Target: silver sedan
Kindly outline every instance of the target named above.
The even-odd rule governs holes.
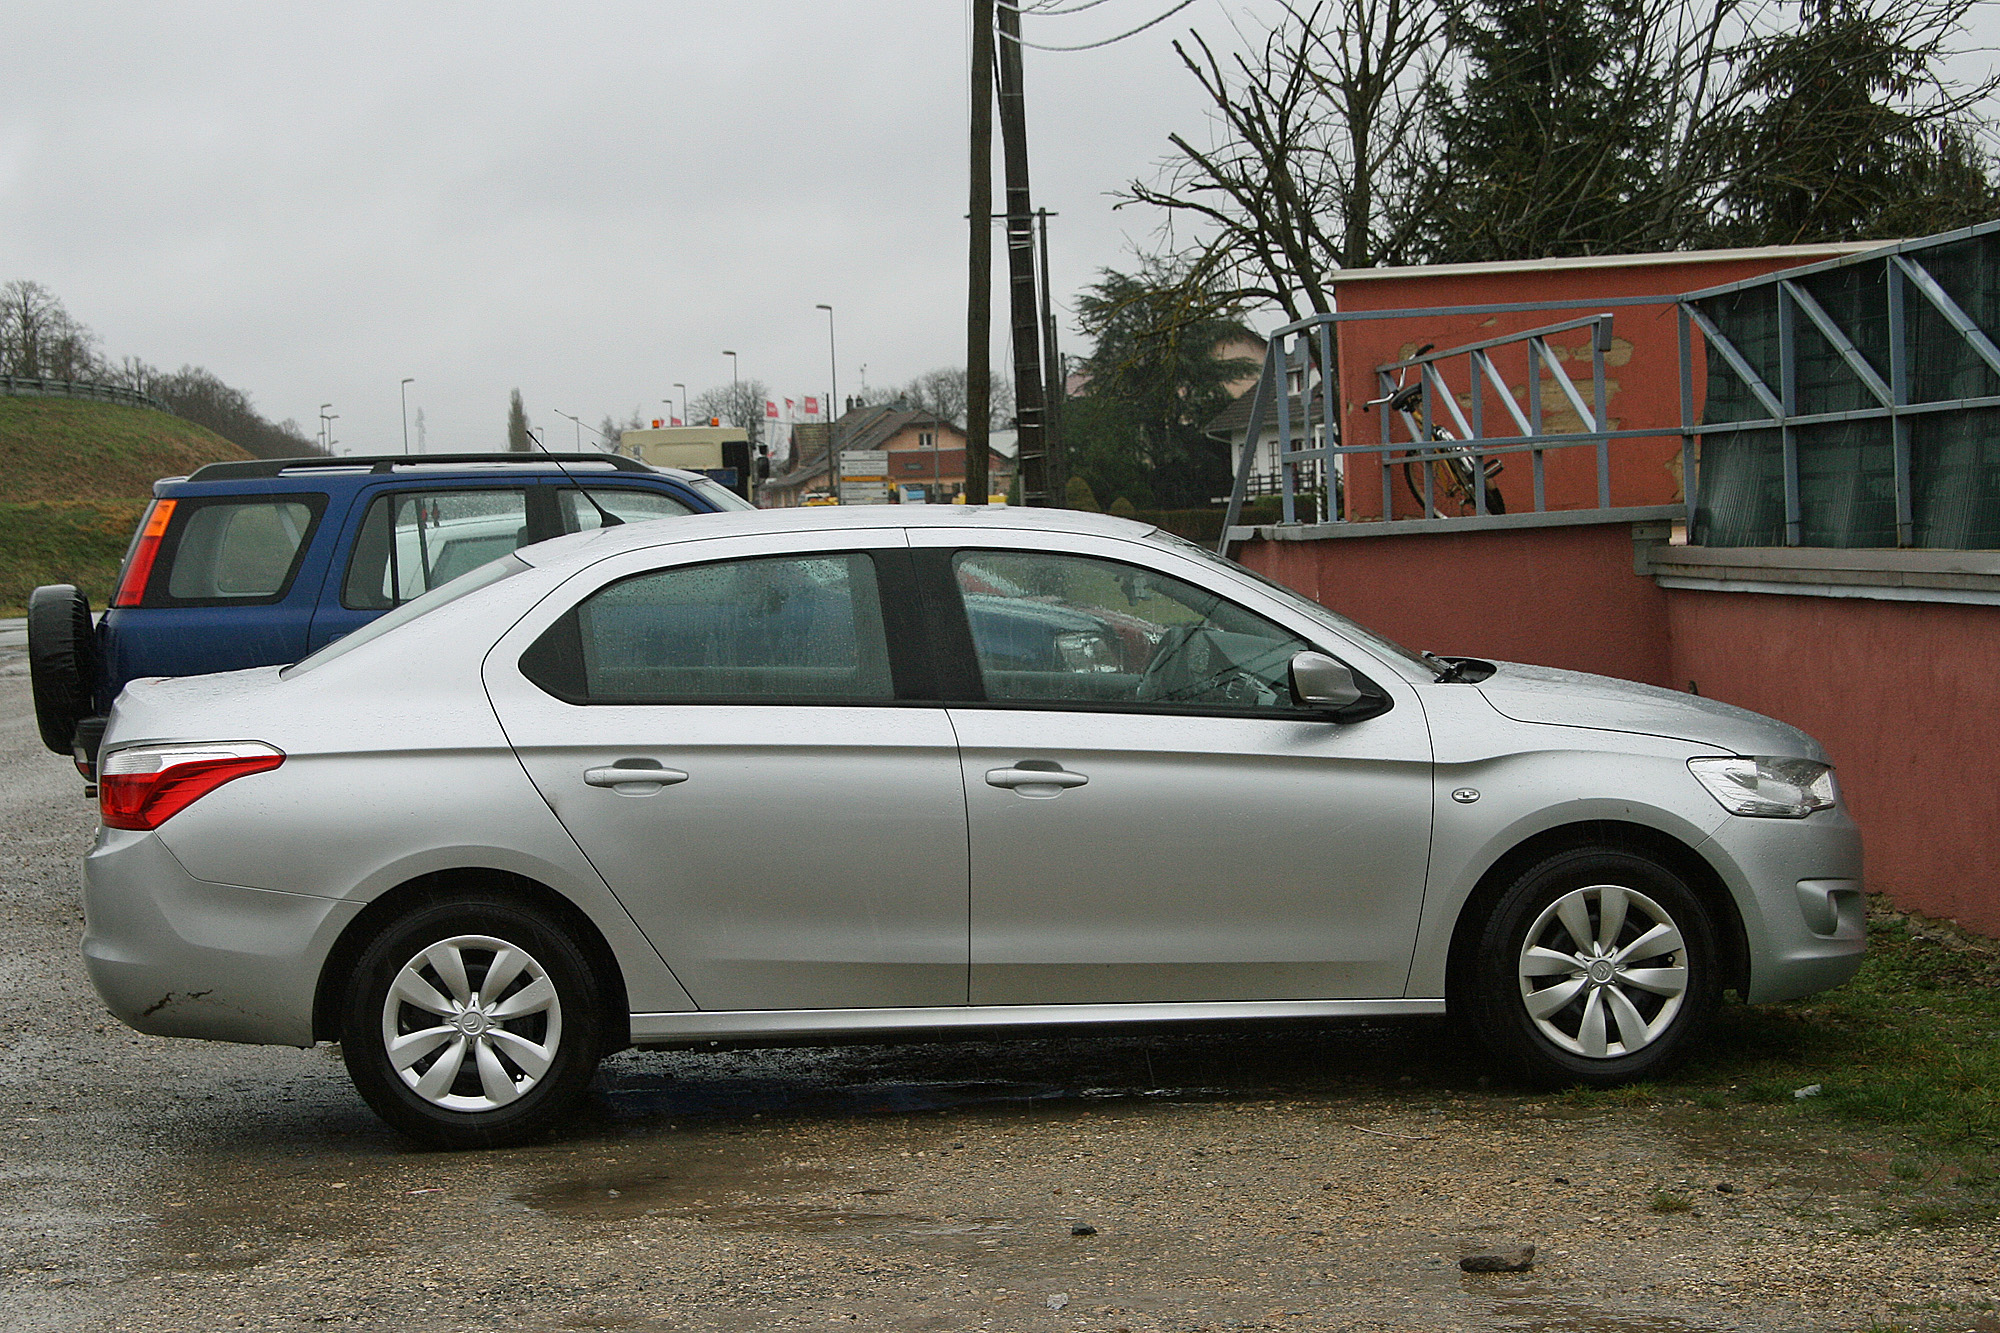
[[[1048,510],[873,507],[718,515],[700,525],[637,522],[524,548],[412,602],[291,667],[131,684],[115,707],[101,754],[102,830],[84,866],[88,971],[114,1014],[145,1033],[303,1046],[337,1040],[360,1093],[390,1123],[447,1146],[513,1142],[557,1122],[608,1050],[720,1040],[760,1042],[1067,1024],[1455,1013],[1530,1078],[1602,1085],[1649,1075],[1687,1048],[1725,987],[1768,1002],[1839,984],[1858,968],[1864,944],[1860,842],[1819,745],[1787,725],[1712,701],[1577,673],[1413,653],[1187,542],[1121,519]]]

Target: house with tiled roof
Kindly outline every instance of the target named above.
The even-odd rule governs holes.
[[[853,406],[833,424],[832,435],[837,453],[880,450],[887,453],[891,501],[920,492],[924,499],[947,504],[964,493],[967,432],[954,422],[901,402],[895,404]],[[826,432],[795,429],[796,463],[784,474],[767,480],[759,491],[759,503],[767,508],[799,506],[809,496],[832,492]],[[1013,478],[1015,459],[1007,445],[1012,433],[995,431],[989,441],[989,493],[1006,494]]]

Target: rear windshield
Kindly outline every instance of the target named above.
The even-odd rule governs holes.
[[[274,495],[237,499],[182,502],[162,551],[165,579],[156,571],[149,582],[145,605],[202,605],[270,603],[285,597],[325,503],[325,495]]]
[[[280,672],[283,679],[311,670],[459,598],[531,568],[516,556],[508,555],[482,565],[455,579],[402,604],[394,610],[331,642]]]

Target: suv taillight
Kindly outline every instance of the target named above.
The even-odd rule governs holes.
[[[172,499],[157,499],[152,501],[142,521],[138,535],[128,556],[110,603],[111,607],[135,607],[141,605],[163,536],[173,515],[177,502]]]
[[[107,827],[138,830],[154,829],[201,797],[236,778],[277,768],[284,760],[284,753],[258,741],[135,746],[104,755],[100,764],[99,791],[102,823]]]

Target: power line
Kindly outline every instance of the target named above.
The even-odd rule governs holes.
[[[1056,0],[1035,0],[1031,3],[1023,4],[1010,4],[1005,0],[997,0],[1002,7],[1013,9],[1022,13],[1030,13],[1040,16],[1059,16],[1077,13],[1090,9],[1107,2],[1107,0],[1085,0],[1068,8],[1058,9],[1049,7]]]
[[[1071,46],[1061,46],[1036,43],[1005,33],[999,34],[1006,40],[1014,42],[1019,46],[1049,52],[1078,52],[1101,48],[1125,40],[1161,23],[1193,4],[1196,0],[1181,0],[1172,9],[1122,34],[1096,42]]]

